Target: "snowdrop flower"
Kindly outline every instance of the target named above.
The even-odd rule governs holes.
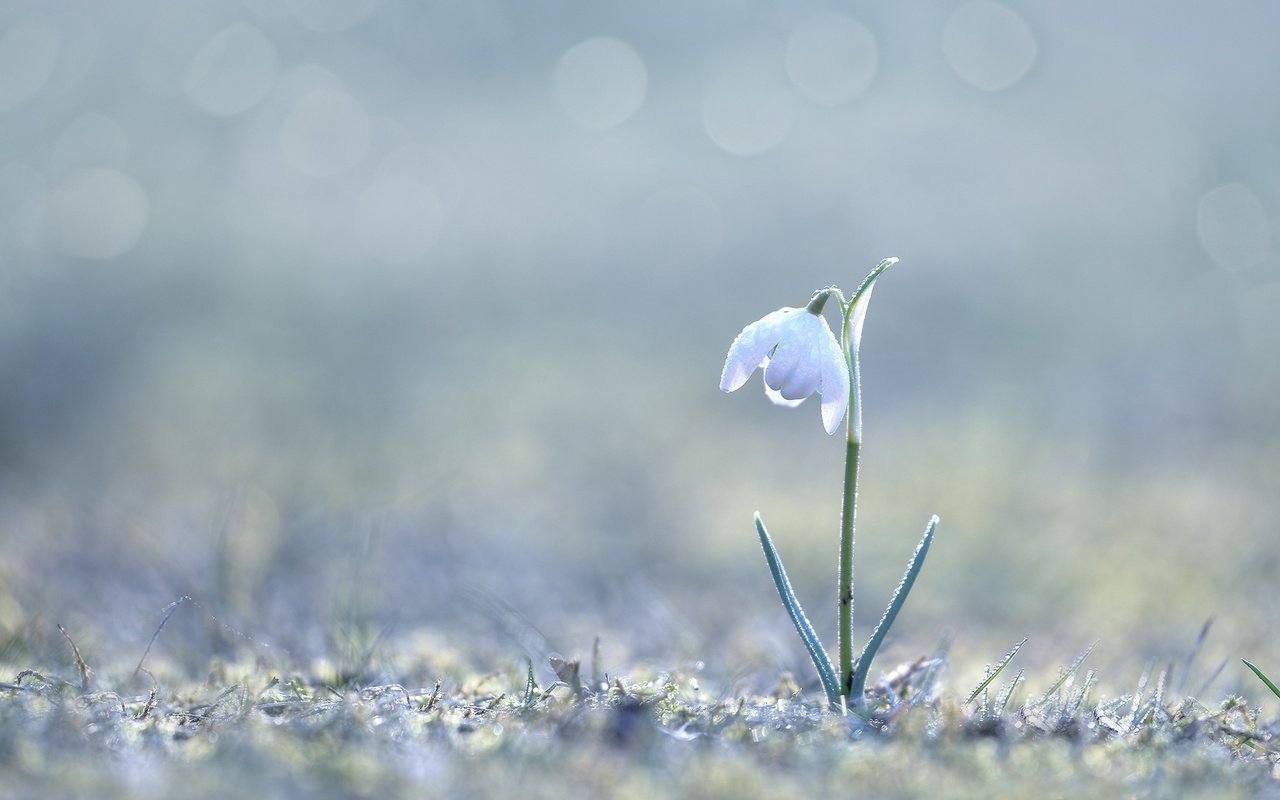
[[[745,327],[732,344],[727,355],[720,386],[723,392],[731,392],[741,387],[758,367],[763,369],[766,393],[773,402],[787,406],[797,405],[816,391],[822,396],[821,411],[825,429],[830,434],[835,432],[846,413],[850,397],[850,376],[845,354],[821,313],[830,292],[824,291],[815,296],[806,308],[782,308]]]
[[[939,522],[936,516],[931,519],[881,620],[856,656],[853,638],[853,558],[861,435],[859,346],[874,282],[897,258],[886,258],[869,273],[847,302],[839,289],[833,286],[816,293],[806,308],[782,308],[745,327],[728,350],[720,385],[726,393],[740,388],[758,367],[762,369],[767,395],[776,403],[794,407],[816,391],[822,396],[822,418],[827,432],[832,434],[847,415],[849,420],[840,526],[840,544],[837,577],[838,620],[837,661],[830,657],[800,606],[759,512],[755,516],[756,531],[777,591],[817,671],[831,710],[843,712],[867,706],[866,685],[871,663],[903,605],[921,569]],[[839,344],[821,313],[826,302],[834,296],[840,311]]]

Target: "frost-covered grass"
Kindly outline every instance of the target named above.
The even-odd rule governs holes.
[[[1057,674],[1031,675],[1007,667],[973,694],[948,673],[943,654],[902,665],[873,685],[865,717],[828,712],[820,688],[803,689],[785,673],[771,692],[745,693],[711,687],[697,666],[672,672],[638,667],[618,676],[602,671],[599,663],[554,662],[558,679],[539,684],[528,661],[488,673],[435,666],[458,661],[438,650],[407,657],[396,683],[346,680],[327,662],[296,671],[279,671],[264,663],[211,663],[205,681],[152,676],[147,672],[96,675],[89,663],[54,670],[6,665],[0,692],[0,784],[4,797],[201,797],[205,796],[426,797],[776,797],[825,792],[881,797],[1066,796],[1280,796],[1279,704],[1259,683],[1262,708],[1234,696],[1206,703],[1180,692],[1191,666],[1144,673],[1129,688],[1114,692],[1079,660]]]

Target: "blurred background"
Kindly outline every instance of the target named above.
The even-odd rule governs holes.
[[[200,675],[213,657],[305,664],[404,678],[408,653],[505,670],[552,651],[586,658],[598,636],[605,669],[702,664],[713,692],[772,687],[782,670],[813,677],[770,583],[750,522],[761,511],[818,630],[832,632],[842,441],[823,434],[815,402],[789,412],[770,407],[756,380],[729,397],[716,388],[726,348],[743,325],[834,282],[848,291],[884,256],[901,258],[877,289],[862,344],[865,436],[857,569],[857,619],[864,635],[880,613],[930,513],[943,517],[936,544],[880,666],[930,653],[948,634],[958,691],[1024,635],[1023,664],[1055,668],[1098,639],[1093,663],[1123,689],[1146,663],[1181,662],[1206,618],[1217,618],[1198,677],[1229,656],[1280,670],[1277,514],[1280,510],[1280,318],[1280,145],[1278,7],[1262,0],[1221,6],[1085,3],[655,2],[307,0],[121,3],[6,2],[0,23],[0,663],[73,669],[54,622],[63,622],[98,669],[129,674],[172,600],[187,595],[151,654]],[[1210,693],[1251,684],[1229,666]]]

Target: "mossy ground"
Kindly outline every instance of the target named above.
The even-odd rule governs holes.
[[[908,668],[878,687],[863,716],[827,712],[815,692],[803,691],[785,674],[771,694],[724,695],[701,686],[696,671],[664,672],[640,669],[618,676],[578,674],[574,665],[557,664],[562,680],[546,686],[531,685],[527,665],[513,664],[498,673],[450,675],[424,686],[413,682],[430,667],[407,669],[404,683],[360,684],[318,667],[288,675],[259,664],[212,665],[207,680],[176,683],[144,673],[118,678],[72,675],[16,670],[0,689],[0,784],[4,797],[184,797],[251,796],[370,797],[791,797],[795,796],[952,797],[1001,796],[1280,797],[1280,757],[1276,722],[1236,697],[1208,706],[1165,690],[1168,674],[1150,676],[1133,692],[1103,699],[1094,681],[1072,677],[1053,692],[1010,702],[1011,692],[992,690],[966,703],[940,689],[940,668]]]

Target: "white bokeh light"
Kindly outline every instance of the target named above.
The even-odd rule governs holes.
[[[701,112],[705,131],[715,144],[733,155],[750,156],[766,152],[784,141],[791,129],[793,113],[791,92],[779,73],[777,61],[763,57],[768,48],[754,47],[736,54],[718,64],[712,75],[703,98]]]
[[[72,121],[57,139],[50,158],[50,176],[59,177],[79,168],[98,167],[123,168],[127,160],[130,146],[129,135],[116,121],[100,113],[88,112],[79,116]]]
[[[286,0],[289,9],[301,24],[317,33],[336,33],[347,29],[362,21],[376,10],[379,4],[378,0]]]
[[[50,79],[58,60],[60,41],[59,31],[50,23],[34,15],[20,21],[8,29],[0,38],[0,112],[5,112],[18,106],[37,95]]]
[[[437,242],[441,233],[443,217],[443,206],[434,192],[427,186],[413,179],[395,175],[384,175],[377,178],[358,198],[354,222],[357,236],[364,250],[377,260],[393,264],[406,262],[425,255]]]
[[[637,231],[640,243],[649,256],[662,265],[677,268],[705,263],[718,251],[723,241],[724,227],[723,215],[719,206],[707,193],[696,187],[682,185],[663,188],[650,195],[641,206],[637,221]]]
[[[872,32],[856,18],[837,13],[823,13],[808,18],[794,28],[788,40],[786,56],[787,72],[799,90],[812,101],[829,106],[842,104],[864,93],[874,80],[878,65],[878,45]]]
[[[629,44],[611,37],[595,37],[582,42],[569,49],[558,61],[552,79],[554,95],[561,109],[579,124],[596,129],[612,128],[629,119],[642,105],[647,89],[647,71],[641,58]]]
[[[236,24],[219,31],[207,39],[192,59],[186,74],[185,91],[188,98],[196,107],[213,116],[233,116],[251,108],[264,98],[276,80],[279,68],[278,56],[270,40],[256,27],[246,24]]]
[[[91,168],[73,172],[53,189],[46,201],[44,232],[48,246],[57,252],[86,259],[111,259],[126,253],[136,244],[146,227],[150,212],[150,202],[144,189],[134,178],[119,170],[104,168]]]
[[[1038,56],[1038,48],[1035,36],[1022,18],[1007,7],[991,0],[970,0],[953,12],[943,28],[942,49],[949,64],[962,80],[984,91],[998,91],[1014,85],[1030,71]]]
[[[1201,245],[1211,258],[1226,270],[1241,270],[1256,266],[1268,257],[1270,250],[1270,226],[1267,214],[1255,193],[1239,183],[1231,183],[1214,188],[1201,197],[1197,205],[1196,226]]]
[[[343,173],[360,163],[368,149],[370,138],[370,122],[367,114],[357,100],[343,90],[325,88],[314,90],[302,96],[286,115],[280,134],[280,140],[287,162],[300,173],[313,177],[328,177]]]

